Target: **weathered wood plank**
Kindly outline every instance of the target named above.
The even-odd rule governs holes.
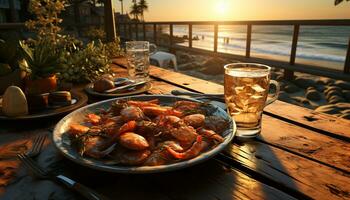
[[[188,35],[189,39],[188,40],[189,44],[189,48],[192,48],[192,24],[189,24],[188,31],[188,33],[189,37]]]
[[[146,41],[147,37],[146,31],[146,27],[145,23],[142,24],[143,36],[143,40]]]
[[[250,23],[248,26],[247,24],[247,30],[246,45],[246,55],[245,55],[248,59],[250,56],[251,42],[252,26]]]
[[[214,47],[213,51],[216,53],[218,49],[218,24],[214,24]]]
[[[340,136],[346,138],[350,138],[350,120],[343,119],[338,117],[326,114],[313,111],[309,109],[303,107],[297,106],[281,101],[277,101],[272,104],[264,109],[265,113],[266,113],[272,116],[277,117],[299,123],[300,125],[304,125],[310,129],[324,132],[329,133]]]
[[[98,184],[96,190],[100,191],[111,197],[118,197],[118,199],[189,199],[193,200],[212,199],[285,199],[294,199],[294,198],[274,188],[259,182],[241,172],[234,170],[227,170],[212,160],[207,162],[187,169],[166,173],[147,175],[123,175],[112,177],[106,177],[103,182],[97,181]],[[117,191],[115,188],[119,188]]]
[[[298,191],[314,199],[322,199],[326,200],[331,199],[350,199],[350,179],[349,174],[345,174],[339,171],[321,164],[311,161],[307,159],[272,146],[259,142],[246,142],[243,144],[233,145],[228,151],[234,160],[232,164],[237,164],[237,167],[242,168],[247,168],[256,172],[263,176],[275,181],[283,186],[292,190]]]
[[[293,124],[285,122],[276,118],[264,114],[262,124],[262,129],[261,136],[258,140],[265,142],[274,146],[279,147],[306,157],[314,159],[314,161],[330,166],[350,174],[350,143],[329,137]]]
[[[171,85],[162,81],[154,80],[156,79],[151,79],[152,87],[147,93],[152,94],[170,94],[170,92],[174,89],[182,89],[182,88],[174,86]],[[127,77],[127,72],[125,69],[118,67],[114,66],[113,68],[112,66],[113,73],[114,73],[116,77]]]
[[[279,26],[284,25],[296,25],[296,24],[308,26],[313,26],[311,25],[318,26],[349,26],[350,24],[350,20],[348,19],[329,19],[327,20],[273,20],[243,21],[175,21],[177,22],[171,21],[155,21],[147,22],[145,23],[152,24],[158,24],[163,25],[171,23],[178,25],[185,25],[191,23],[191,24],[200,25],[211,25],[215,24],[224,25],[245,25],[249,24],[256,25],[275,25]]]
[[[344,63],[344,68],[343,72],[347,74],[349,74],[350,72],[350,38],[349,36],[348,47],[346,56],[345,65]]]
[[[176,85],[176,86],[185,88],[189,90],[196,91],[205,91],[208,93],[223,93],[223,86],[220,85],[209,81],[207,81],[200,79],[187,75],[175,72],[161,68],[153,66],[150,66],[151,73],[150,71],[151,76],[162,81],[171,83],[172,85]],[[119,59],[114,59],[113,62],[118,65],[126,67],[125,66],[127,65],[126,60],[122,58],[117,58]]]

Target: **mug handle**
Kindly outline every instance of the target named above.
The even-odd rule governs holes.
[[[266,101],[265,106],[268,106],[269,105],[278,99],[279,94],[280,90],[280,86],[278,82],[274,80],[270,80],[270,85],[274,85],[276,88],[275,94],[271,95],[271,98],[270,99]]]
[[[151,44],[150,42],[149,47],[150,51],[150,55],[152,55],[157,52],[157,46],[155,44]],[[153,49],[152,51],[150,50]]]

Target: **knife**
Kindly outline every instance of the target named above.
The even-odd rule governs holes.
[[[115,92],[123,90],[132,88],[137,86],[142,85],[147,83],[147,81],[142,81],[140,82],[139,82],[131,84],[118,87],[117,87],[104,91],[106,93],[115,93]]]
[[[67,187],[76,191],[89,200],[108,200],[110,199],[106,197],[83,185],[63,175],[58,175],[54,177],[56,178],[55,179],[60,182],[67,186]]]

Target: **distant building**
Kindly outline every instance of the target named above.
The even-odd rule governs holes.
[[[88,2],[84,2],[78,5],[80,6],[78,7],[79,11],[79,24],[76,24],[74,8],[74,6],[70,6],[66,7],[65,12],[64,10],[62,14],[63,20],[63,22],[65,26],[77,26],[81,27],[96,26],[103,26],[104,22],[104,7],[102,6],[96,6],[96,7],[92,4]]]
[[[115,20],[118,24],[118,22],[121,23],[130,22],[131,20],[130,16],[128,15],[130,14],[122,14],[118,12],[116,12],[115,15]]]
[[[10,7],[10,1],[12,0],[0,0],[0,23],[4,23],[12,21],[11,20],[11,15],[12,15]],[[21,5],[20,0],[13,0],[14,4],[14,8],[13,17],[14,18],[18,20],[19,18],[20,13],[19,13],[21,9]]]

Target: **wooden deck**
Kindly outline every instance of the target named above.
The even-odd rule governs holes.
[[[93,188],[112,199],[172,199],[196,199],[200,200],[209,199],[344,199],[350,199],[350,121],[315,112],[311,110],[286,103],[278,101],[265,108],[261,137],[248,142],[240,142],[236,140],[227,150],[208,162],[179,171],[158,174],[140,175],[124,175],[101,173],[78,166],[62,158],[60,167],[77,180]],[[37,134],[50,132],[59,119],[51,119],[51,120],[34,124],[30,124],[20,127],[12,123],[0,123],[0,183],[2,195],[6,195],[27,176],[22,174],[21,179],[16,176],[20,171],[19,163],[14,157],[16,151],[30,146],[29,140]],[[173,89],[210,93],[223,93],[223,86],[210,82],[157,67],[151,66],[152,83],[153,87],[147,94],[169,94]],[[116,59],[114,70],[117,76],[126,76],[125,59]],[[47,149],[51,146],[48,141]],[[33,184],[33,188],[38,186]]]

